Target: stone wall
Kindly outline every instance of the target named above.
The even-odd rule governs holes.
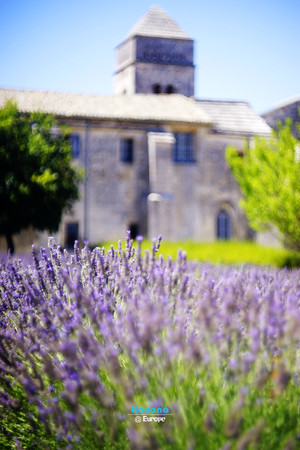
[[[168,65],[169,64],[183,66],[193,66],[193,41],[191,40],[169,39],[144,36],[136,36],[136,61],[141,62],[164,64]]]
[[[162,93],[167,93],[168,86],[172,86],[175,93],[184,95],[189,97],[194,95],[194,68],[190,66],[164,65],[160,64],[137,63],[135,69],[135,75],[136,93],[153,93],[153,88],[155,84],[160,85]]]
[[[134,128],[128,124],[105,125],[106,124],[90,124],[87,133],[81,134],[81,142],[83,142],[80,161],[81,166],[85,168],[86,180],[81,187],[81,199],[73,205],[72,212],[64,215],[59,235],[61,243],[66,241],[66,225],[73,222],[79,224],[79,241],[87,240],[92,243],[122,238],[131,225],[138,225],[139,232],[145,235],[147,234],[147,197],[149,190],[147,144],[147,130]],[[121,139],[132,139],[134,147],[134,159],[132,163],[122,162],[120,158],[121,152]]]
[[[199,159],[199,169],[195,182],[200,213],[198,216],[198,225],[195,237],[198,240],[205,240],[210,241],[216,239],[216,229],[217,215],[220,210],[226,210],[229,214],[231,218],[232,228],[232,239],[246,239],[251,236],[251,232],[244,214],[239,205],[241,194],[239,186],[231,174],[230,169],[225,159],[225,153],[227,145],[232,145],[242,151],[245,143],[244,138],[232,136],[209,133],[205,133],[202,138],[202,144],[198,155]]]
[[[210,134],[205,128],[195,129],[195,163],[175,163],[172,158],[172,146],[171,133],[167,139],[157,133],[150,133],[148,137],[149,141],[150,171],[150,195],[148,199],[148,220],[150,237],[154,237],[158,234],[163,234],[165,239],[174,240],[192,239],[198,241],[212,241],[216,239],[216,231],[217,215],[220,210],[226,210],[230,217],[232,225],[232,239],[245,239],[250,237],[251,232],[244,214],[239,205],[241,195],[239,187],[233,178],[224,156],[227,144],[236,145],[239,150],[243,148],[243,139]],[[151,178],[151,171],[155,170],[155,176]]]
[[[115,74],[113,82],[114,86],[114,94],[117,95],[122,94],[131,95],[135,94],[136,90],[135,86],[136,74],[136,70],[134,65],[130,65],[120,72],[119,72]]]
[[[32,244],[38,241],[38,233],[31,227],[27,229],[13,235],[13,241],[15,248],[15,254],[22,254],[30,252]],[[0,253],[5,254],[7,253],[7,247],[6,240],[4,236],[0,236]]]
[[[128,39],[117,47],[116,51],[117,63],[117,72],[118,72],[129,65],[133,63],[136,59],[136,40],[134,39]]]
[[[160,85],[162,92],[166,92],[171,85],[175,92],[189,97],[194,95],[194,87],[193,40],[185,40],[156,38],[141,36],[136,36],[122,43],[117,49],[117,68],[114,80],[114,94],[121,94],[148,93],[153,93],[153,88],[155,84]]]

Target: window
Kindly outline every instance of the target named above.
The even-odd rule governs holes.
[[[74,241],[77,240],[78,240],[79,234],[79,226],[77,222],[73,222],[75,223],[67,223],[66,226],[65,243],[65,247],[68,249],[72,249],[74,246]]]
[[[174,162],[191,163],[195,162],[194,154],[193,137],[193,133],[183,133],[175,132],[174,135],[176,141],[174,145],[174,149],[173,158]]]
[[[166,93],[169,94],[175,93],[175,89],[174,86],[170,85],[169,84],[166,88]]]
[[[231,218],[229,214],[226,210],[220,210],[217,216],[217,238],[220,240],[230,240],[231,238]]]
[[[153,93],[158,94],[160,94],[162,91],[161,85],[159,84],[154,84],[153,87]]]
[[[133,154],[134,150],[133,139],[122,139],[121,142],[121,156],[120,158],[122,162],[131,163],[132,163],[134,159],[134,155]]]
[[[79,158],[80,154],[80,140],[79,135],[75,134],[72,134],[70,137],[70,143],[71,145],[73,158]]]

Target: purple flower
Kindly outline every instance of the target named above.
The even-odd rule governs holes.
[[[74,254],[62,253],[51,238],[48,250],[33,251],[33,262],[30,266],[19,263],[0,265],[0,401],[8,410],[19,407],[11,393],[20,388],[32,406],[25,420],[30,424],[39,419],[36,410],[45,424],[56,430],[64,446],[71,446],[87,429],[96,430],[93,439],[105,439],[105,429],[109,436],[117,436],[119,426],[127,433],[131,447],[145,448],[145,427],[127,423],[128,405],[140,403],[141,407],[171,407],[175,394],[174,416],[167,427],[147,427],[147,434],[156,429],[165,429],[172,444],[174,426],[181,426],[190,446],[194,443],[193,427],[186,428],[183,418],[188,416],[195,400],[199,409],[197,430],[224,430],[234,446],[243,431],[243,409],[252,398],[252,389],[261,391],[261,396],[251,407],[261,410],[259,402],[265,403],[265,392],[271,383],[276,397],[298,383],[300,335],[300,298],[299,271],[281,271],[269,268],[247,267],[240,268],[192,264],[181,251],[175,261],[156,255],[162,238],[153,241],[152,252],[141,254],[142,236],[137,236],[137,254],[128,232],[125,252],[120,243],[118,249],[82,249],[75,243]],[[218,395],[223,395],[229,407],[227,417],[214,396],[216,379]]]

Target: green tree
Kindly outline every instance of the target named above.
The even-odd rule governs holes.
[[[9,249],[14,253],[14,247],[12,235],[30,226],[38,230],[57,231],[63,214],[79,196],[78,183],[81,177],[80,172],[71,164],[72,158],[71,149],[69,141],[69,131],[65,128],[58,128],[52,116],[36,112],[29,115],[21,114],[13,101],[8,101],[0,111],[0,235],[4,235]]]
[[[272,225],[282,234],[284,244],[297,250],[300,250],[300,141],[293,136],[291,128],[291,120],[287,120],[284,124],[279,124],[278,129],[274,131],[271,138],[255,137],[253,147],[246,146],[243,156],[234,147],[228,147],[226,151],[226,158],[233,174],[240,186],[243,196],[241,203],[253,229],[260,231],[268,230]]]

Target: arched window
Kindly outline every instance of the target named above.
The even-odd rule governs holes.
[[[222,209],[223,210],[220,210],[217,216],[217,238],[220,240],[230,240],[232,231],[231,228],[231,218],[229,214],[226,210]]]
[[[173,85],[167,85],[166,89],[166,93],[169,94],[175,93],[175,89]]]
[[[160,94],[162,91],[161,85],[157,83],[153,85],[153,93],[158,94]]]

